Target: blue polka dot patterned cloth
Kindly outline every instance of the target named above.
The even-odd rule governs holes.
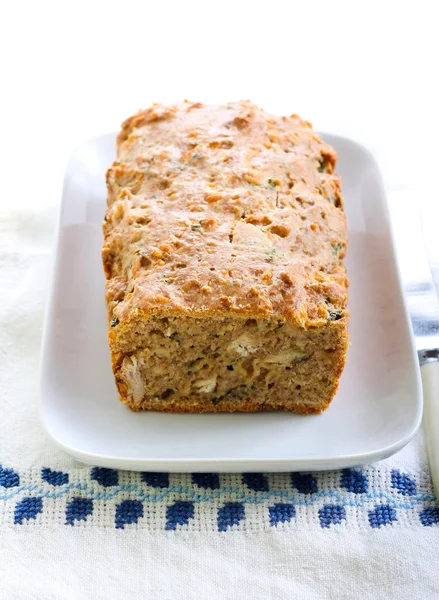
[[[416,474],[395,469],[369,468],[317,473],[260,473],[226,474],[211,473],[173,474],[153,472],[128,472],[99,467],[76,469],[71,472],[55,470],[45,466],[39,470],[21,471],[5,464],[0,467],[0,516],[2,521],[16,527],[60,526],[73,527],[112,527],[116,529],[143,528],[152,530],[193,531],[209,530],[224,533],[234,530],[257,530],[267,528],[284,528],[316,527],[323,530],[338,528],[353,529],[360,527],[375,529],[390,527],[439,527],[439,507],[433,494],[428,473]]]

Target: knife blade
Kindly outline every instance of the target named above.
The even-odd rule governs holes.
[[[406,304],[411,320],[421,371],[424,402],[423,422],[427,446],[427,452],[435,495],[439,500],[439,302],[428,259],[422,226],[420,201],[412,191],[393,191],[388,195],[394,240]]]

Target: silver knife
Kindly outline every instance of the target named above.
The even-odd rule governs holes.
[[[407,308],[410,316],[421,369],[424,403],[423,421],[430,471],[436,497],[439,501],[439,302],[428,260],[421,219],[421,204],[414,193],[406,190],[390,192],[388,196],[394,238]],[[434,224],[439,227],[439,221]]]

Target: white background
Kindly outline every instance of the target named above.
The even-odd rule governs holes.
[[[377,155],[389,183],[423,186],[433,195],[435,182],[438,165],[437,153],[439,96],[436,91],[439,68],[439,50],[435,1],[402,2],[347,2],[229,1],[215,2],[167,1],[141,2],[126,1],[89,2],[1,2],[0,62],[1,66],[0,121],[1,206],[58,203],[64,168],[71,149],[94,134],[117,129],[124,118],[155,101],[168,103],[187,99],[216,103],[246,98],[275,113],[298,113],[317,128],[350,136],[367,144]]]

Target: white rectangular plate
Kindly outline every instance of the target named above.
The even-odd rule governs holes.
[[[351,313],[349,354],[339,391],[329,409],[323,415],[307,416],[279,413],[239,414],[191,414],[133,413],[118,400],[110,364],[104,301],[104,277],[101,262],[102,222],[106,200],[105,171],[114,158],[115,136],[110,134],[89,141],[75,151],[67,168],[61,208],[54,275],[44,334],[41,375],[41,418],[46,430],[57,444],[80,461],[102,466],[134,470],[181,471],[275,471],[332,469],[368,463],[388,456],[404,446],[415,433],[421,420],[422,401],[419,371],[396,264],[386,202],[379,170],[373,158],[363,147],[348,139],[330,135],[323,136],[339,153],[338,171],[342,178],[348,224],[349,242],[347,265],[350,282],[349,308]]]

